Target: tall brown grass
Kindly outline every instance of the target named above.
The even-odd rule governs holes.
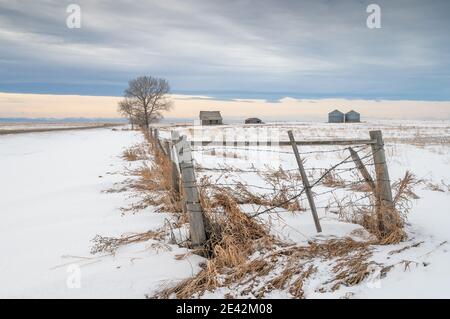
[[[260,247],[270,247],[274,240],[265,226],[243,213],[233,198],[225,191],[215,193],[211,196],[205,196],[205,192],[201,192],[201,200],[204,211],[204,219],[208,239],[206,245],[205,251],[208,258],[203,270],[193,278],[184,281],[174,287],[168,288],[160,292],[156,297],[167,298],[174,294],[179,298],[189,298],[195,295],[201,295],[207,291],[212,291],[219,287],[241,279],[248,274],[253,274],[267,272],[266,264],[262,263],[247,265],[248,257]],[[227,276],[224,281],[219,280],[219,276]]]
[[[370,204],[361,206],[350,199],[345,204],[341,204],[340,216],[343,220],[361,225],[372,234],[376,236],[379,244],[396,244],[406,239],[406,233],[404,228],[407,216],[411,208],[411,200],[419,198],[414,192],[414,187],[421,183],[411,172],[407,171],[404,176],[393,184],[393,206],[388,206],[380,204],[374,197],[376,196],[368,197]]]
[[[137,179],[130,181],[129,189],[135,192],[135,197],[139,199],[138,201],[128,207],[121,209],[125,212],[137,212],[151,206],[157,207],[157,211],[177,213],[182,213],[183,206],[179,199],[174,193],[172,189],[172,163],[162,151],[158,147],[149,136],[147,160],[151,160],[151,163],[144,163],[137,169],[131,170],[130,174],[136,177]]]
[[[148,153],[147,145],[148,144],[144,143],[142,144],[138,144],[131,147],[123,151],[122,158],[128,161],[133,161],[144,160],[148,159],[149,154]]]

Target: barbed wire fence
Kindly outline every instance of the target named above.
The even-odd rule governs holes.
[[[296,141],[292,131],[288,131],[289,141],[223,141],[188,140],[186,136],[180,136],[177,131],[171,131],[171,138],[160,138],[158,129],[150,129],[149,138],[171,163],[171,172],[172,190],[182,203],[189,217],[190,233],[192,245],[197,248],[204,244],[207,238],[204,224],[203,209],[201,205],[199,187],[206,187],[198,182],[195,172],[208,171],[226,173],[233,172],[243,174],[250,173],[261,174],[262,170],[254,167],[247,169],[231,166],[205,167],[194,164],[193,153],[222,149],[229,149],[245,151],[268,152],[294,156],[298,167],[280,168],[285,172],[300,172],[302,187],[295,189],[295,193],[283,200],[250,214],[250,218],[256,218],[264,214],[279,213],[279,209],[301,198],[306,196],[316,229],[319,234],[322,230],[317,209],[328,209],[335,207],[329,203],[325,206],[321,200],[317,206],[317,200],[334,193],[336,188],[320,192],[315,191],[332,172],[350,173],[361,178],[354,180],[340,179],[338,187],[345,188],[366,185],[368,190],[366,195],[352,202],[352,205],[360,207],[371,207],[375,209],[378,219],[380,231],[384,229],[383,207],[393,207],[392,191],[384,149],[384,144],[381,131],[369,131],[370,139],[309,140],[305,141]],[[347,152],[343,158],[329,167],[304,167],[304,156],[331,153],[342,153]],[[225,181],[213,183],[211,187],[233,187],[242,186],[275,192],[280,190],[274,186],[270,187],[246,183]],[[341,146],[338,148],[299,152],[298,146]],[[367,204],[362,201],[368,198],[373,198],[373,203]],[[292,147],[291,151],[281,149],[281,147]],[[374,178],[367,168],[372,166]],[[335,208],[343,208],[339,204]]]

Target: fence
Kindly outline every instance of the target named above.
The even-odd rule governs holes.
[[[192,245],[196,247],[202,246],[207,239],[195,170],[192,152],[192,146],[216,146],[229,147],[250,146],[291,146],[293,155],[296,161],[303,185],[302,189],[296,194],[290,197],[283,203],[279,203],[279,206],[295,200],[305,194],[307,198],[317,232],[321,232],[322,230],[314,197],[328,193],[313,194],[312,189],[322,181],[331,171],[340,170],[339,166],[348,163],[354,164],[354,168],[363,179],[357,182],[364,182],[369,188],[376,203],[375,208],[380,231],[385,232],[383,220],[390,217],[383,214],[383,208],[393,207],[393,202],[391,186],[386,160],[383,140],[381,131],[369,131],[370,139],[350,139],[306,141],[300,141],[296,140],[292,131],[287,132],[290,141],[282,141],[278,142],[268,141],[257,142],[249,141],[188,141],[186,136],[180,136],[178,132],[172,130],[170,139],[160,139],[158,128],[149,131],[149,137],[160,151],[171,161],[171,185],[173,193],[182,201],[189,218],[190,233]],[[315,152],[299,152],[298,146],[313,146],[335,145],[342,146],[348,146],[349,155],[343,160],[326,169],[316,181],[310,182],[303,163],[302,155]],[[372,151],[361,158],[355,149],[357,145],[370,146]],[[375,170],[375,181],[365,166],[370,164],[362,162],[371,156]],[[270,207],[251,216],[255,217],[270,212],[277,207]],[[316,152],[332,152],[337,150],[324,150]]]

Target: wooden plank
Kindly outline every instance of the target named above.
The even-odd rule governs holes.
[[[374,194],[376,193],[376,185],[367,169],[361,160],[357,152],[355,151],[350,147],[349,150],[351,154],[351,156],[358,170]]]
[[[164,141],[165,151],[167,155],[167,156],[171,163],[171,188],[175,199],[179,200],[180,193],[180,189],[179,170],[178,165],[175,161],[175,159],[172,153],[172,149],[171,142],[167,140]]]
[[[156,143],[158,139],[158,134],[159,134],[157,129],[155,128],[150,130],[152,131],[152,136],[154,143],[155,141]],[[157,144],[157,143],[156,144],[156,147],[160,147]]]
[[[168,155],[166,152],[166,151],[161,142],[159,134],[159,130],[156,128],[154,129],[153,130],[153,136],[156,148],[160,151],[162,151],[167,157]]]
[[[287,141],[190,141],[191,146],[227,146],[231,147],[238,146],[267,146],[271,147],[282,146],[291,146],[293,142]],[[369,139],[365,140],[326,140],[318,141],[320,140],[300,141],[295,141],[295,144],[304,146],[311,145],[371,145],[376,143],[376,140]]]
[[[146,136],[148,140],[151,140],[153,137],[153,130],[150,126],[150,128],[146,128],[145,131]]]
[[[177,152],[181,175],[181,179],[186,199],[186,205],[189,218],[191,240],[193,247],[201,247],[206,241],[206,235],[203,218],[203,214],[200,202],[200,198],[195,175],[191,150],[190,145],[187,141],[185,136],[180,140],[177,132],[172,132],[172,138],[176,141],[175,145]]]
[[[373,161],[374,160],[376,176],[376,190],[377,204],[376,208],[380,231],[384,233],[387,232],[385,220],[386,219],[388,225],[392,225],[391,209],[394,207],[391,187],[387,164],[385,155],[384,144],[381,131],[378,130],[369,132],[371,139],[377,140],[377,144],[372,144]]]
[[[308,178],[304,168],[303,163],[300,157],[295,139],[292,131],[288,131],[289,138],[292,146],[299,169],[302,179],[302,180],[308,200],[312,213],[316,229],[318,233],[322,232],[322,231],[315,204]]]
[[[170,161],[172,161],[171,149],[170,142],[169,140],[164,140],[160,143],[162,143],[164,150],[164,152],[167,156]]]

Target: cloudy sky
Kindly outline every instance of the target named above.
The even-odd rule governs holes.
[[[336,1],[330,0],[207,0],[121,1],[0,0],[0,92],[110,96],[120,96],[130,78],[145,74],[168,78],[174,93],[204,95],[219,99],[242,98],[277,100],[286,97],[308,99],[341,98],[345,99],[450,101],[450,1],[444,0],[373,0],[369,1],[359,0]],[[69,29],[66,25],[67,5],[75,3],[81,6],[81,29]],[[371,3],[377,3],[381,8],[381,29],[370,29],[366,27],[367,7]]]

